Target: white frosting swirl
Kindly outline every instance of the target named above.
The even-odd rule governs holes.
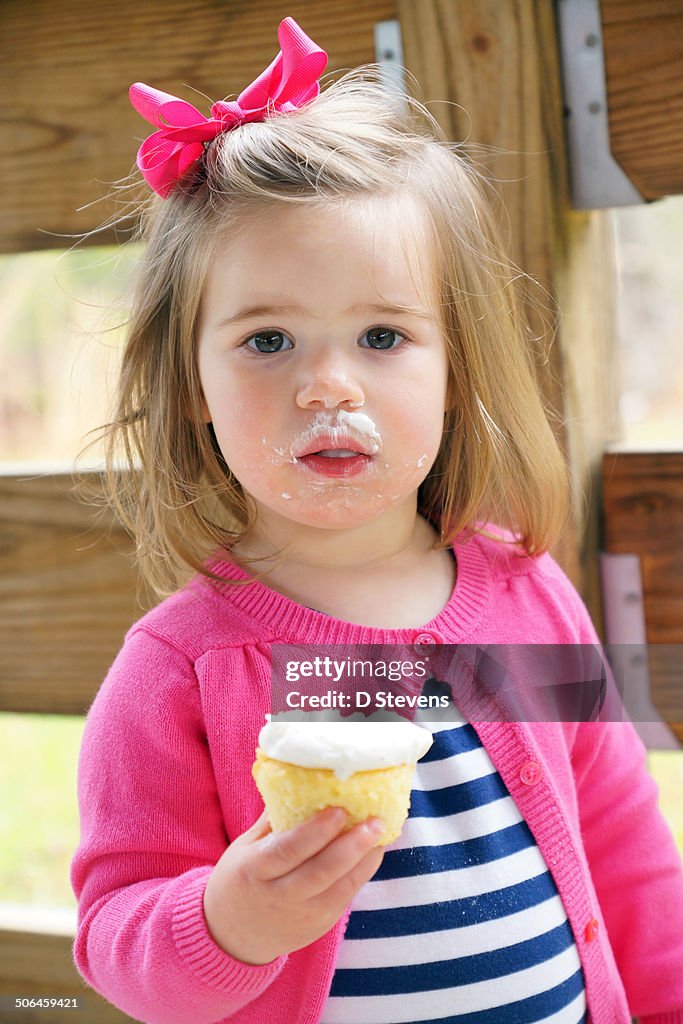
[[[269,722],[260,730],[258,744],[268,757],[303,767],[332,770],[339,779],[346,779],[356,772],[373,770],[407,764],[414,764],[427,752],[433,741],[429,731],[408,721],[393,722],[343,721],[316,721],[312,722]]]

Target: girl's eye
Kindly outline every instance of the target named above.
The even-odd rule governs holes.
[[[361,347],[368,347],[377,350],[389,350],[397,347],[404,338],[402,334],[390,328],[384,327],[376,327],[366,331],[364,337],[367,338],[368,344]]]
[[[246,342],[246,346],[252,350],[263,354],[274,353],[286,350],[293,347],[291,341],[281,331],[267,330],[258,333],[250,337]]]

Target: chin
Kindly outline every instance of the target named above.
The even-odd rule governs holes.
[[[395,507],[395,503],[385,500],[375,504],[365,496],[351,495],[346,498],[338,495],[313,508],[308,501],[305,507],[297,508],[278,509],[278,512],[286,518],[305,527],[327,530],[346,530],[355,529],[375,522]]]

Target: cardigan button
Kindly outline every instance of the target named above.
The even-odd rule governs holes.
[[[438,641],[436,637],[433,634],[425,632],[421,632],[414,638],[413,649],[417,654],[428,655],[433,651]]]
[[[596,918],[592,918],[585,927],[585,938],[587,943],[593,942],[597,938],[599,930],[599,923]]]
[[[533,786],[539,783],[543,776],[543,771],[540,765],[534,761],[527,761],[520,770],[519,776],[522,783],[527,786]]]

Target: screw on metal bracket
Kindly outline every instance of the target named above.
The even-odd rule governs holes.
[[[374,37],[376,61],[379,65],[382,78],[389,90],[396,92],[397,96],[402,97],[406,90],[403,50],[400,22],[396,19],[379,22],[374,25]]]
[[[572,199],[575,209],[587,209],[640,204],[645,201],[611,154],[608,115],[608,102],[601,28],[599,0],[558,0],[558,25],[563,79]]]

